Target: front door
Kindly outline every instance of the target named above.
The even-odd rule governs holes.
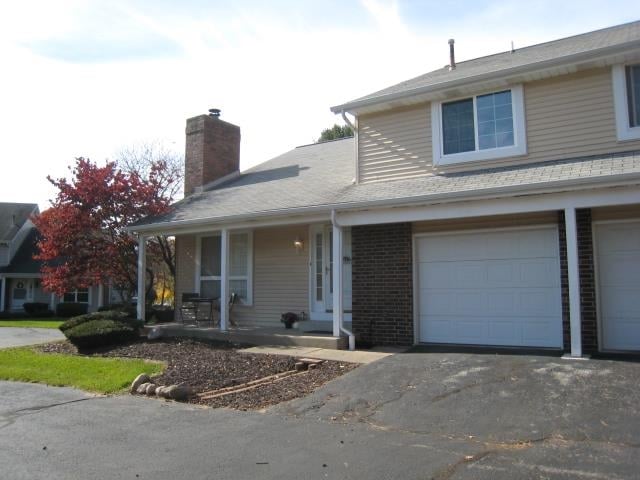
[[[331,226],[326,226],[313,229],[312,263],[311,261],[312,273],[313,308],[315,312],[332,312],[333,308],[333,235]],[[352,270],[351,257],[352,253],[351,242],[351,229],[343,229],[343,277],[344,311],[350,311],[352,303]]]
[[[22,310],[24,303],[32,301],[33,291],[33,285],[32,280],[28,279],[17,279],[19,280],[14,280],[12,288],[11,305],[11,310]]]

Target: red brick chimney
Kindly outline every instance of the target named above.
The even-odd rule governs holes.
[[[219,119],[220,111],[212,108],[209,115],[202,115],[187,119],[186,125],[185,178],[185,186],[184,191],[185,197],[203,189],[216,181],[239,172],[240,146],[240,127]]]

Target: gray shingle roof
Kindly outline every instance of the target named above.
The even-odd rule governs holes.
[[[38,233],[36,228],[32,228],[23,241],[20,247],[14,256],[10,264],[4,267],[0,267],[0,273],[14,273],[27,274],[31,273],[36,274],[40,273],[43,262],[34,259],[33,256],[38,253],[37,242],[39,238]]]
[[[37,204],[25,203],[0,203],[0,241],[11,241],[19,230],[29,218],[29,217],[37,207]]]
[[[532,189],[548,182],[571,182],[592,181],[617,175],[640,174],[640,152],[606,155],[482,170],[470,172],[445,174],[402,180],[360,184],[353,184],[355,154],[353,138],[297,148],[245,172],[240,177],[212,190],[190,196],[174,205],[167,215],[143,220],[137,225],[149,225],[157,223],[204,220],[221,221],[234,217],[281,213],[290,209],[316,207],[327,209],[338,206],[347,207],[367,202],[413,201],[435,199],[443,195],[462,196],[471,192],[481,194],[487,190]]]
[[[456,68],[451,71],[447,68],[442,68],[392,86],[332,108],[333,111],[348,110],[352,104],[362,103],[374,103],[378,100],[383,101],[386,97],[410,94],[421,89],[443,85],[448,83],[467,79],[471,81],[475,78],[488,74],[505,72],[515,68],[538,65],[548,61],[605,50],[612,47],[621,46],[640,42],[640,21],[629,23],[523,48],[517,48],[513,53],[509,51],[457,63]]]

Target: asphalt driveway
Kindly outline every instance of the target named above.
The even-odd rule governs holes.
[[[58,329],[33,328],[28,328],[0,327],[0,348],[16,347],[49,342],[65,339],[64,335]]]
[[[310,397],[285,404],[263,413],[205,409],[129,396],[95,398],[73,390],[6,382],[0,383],[0,459],[6,478],[155,478],[282,478],[465,479],[560,478],[611,479],[636,478],[640,467],[640,414],[640,363],[595,360],[573,361],[552,357],[439,353],[401,354],[362,367],[323,387]]]

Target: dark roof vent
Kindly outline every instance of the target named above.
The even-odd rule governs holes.
[[[450,71],[456,68],[455,57],[454,45],[455,41],[454,39],[448,39],[450,58],[450,62],[448,67]]]
[[[210,109],[209,110],[209,116],[213,117],[214,118],[219,118],[221,114],[221,110],[216,108],[212,108]]]

